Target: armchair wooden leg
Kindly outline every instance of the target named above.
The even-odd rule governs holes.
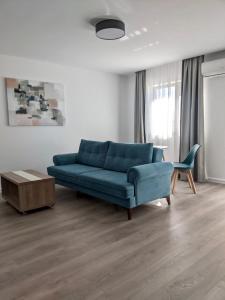
[[[171,178],[171,183],[173,184],[175,174],[176,170],[174,170],[172,175]]]
[[[169,206],[171,205],[171,201],[170,196],[169,194],[166,198],[167,202]]]
[[[188,170],[188,177],[190,178],[190,182],[194,193],[195,195],[197,193],[195,185],[192,174],[191,170]]]
[[[130,208],[127,209],[128,220],[131,220],[132,218],[132,209]]]
[[[175,188],[176,183],[179,171],[177,170],[173,171],[175,172],[172,185],[172,194],[174,194]]]
[[[187,171],[186,174],[188,181],[189,186],[192,190],[192,185],[189,173]]]

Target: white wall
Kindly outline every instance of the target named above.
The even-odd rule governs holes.
[[[204,78],[204,92],[205,114],[205,145],[206,167],[206,171],[208,180],[216,182],[225,183],[225,116],[225,75],[223,76],[219,76]]]
[[[70,68],[42,62],[0,55],[0,172],[8,170],[15,170],[31,168],[42,171],[46,171],[46,167],[52,164],[52,156],[57,153],[65,153],[77,151],[79,144],[81,138],[97,140],[119,140],[120,133],[119,126],[120,121],[119,116],[120,86],[120,76],[115,75],[108,73],[95,72],[90,70]],[[66,121],[65,126],[31,127],[12,127],[8,126],[6,99],[4,82],[3,77],[11,77],[47,81],[60,82],[64,84],[65,88],[65,99]]]

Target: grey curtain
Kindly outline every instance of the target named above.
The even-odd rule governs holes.
[[[180,139],[180,162],[184,159],[193,145],[197,143],[202,146],[199,151],[195,164],[194,173],[194,179],[201,182],[205,181],[205,169],[204,146],[204,116],[203,93],[203,77],[201,73],[201,65],[204,60],[204,56],[200,56],[192,58],[183,60],[182,65],[182,81],[181,104],[181,116]]]
[[[134,132],[134,139],[136,143],[145,143],[146,141],[145,126],[145,107],[146,87],[146,71],[144,70],[135,73],[136,77],[135,86],[135,118],[134,127],[135,125]]]

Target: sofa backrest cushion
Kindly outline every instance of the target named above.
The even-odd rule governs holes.
[[[109,147],[106,158],[104,166],[104,169],[115,170],[113,171],[123,172],[127,172],[129,168],[135,166],[150,163],[152,162],[153,150],[153,145],[152,143],[144,144],[131,144],[119,143],[109,142]]]
[[[82,139],[80,143],[79,149],[77,157],[77,163],[103,168],[104,166],[105,160],[109,145],[109,142],[103,142],[86,140]]]

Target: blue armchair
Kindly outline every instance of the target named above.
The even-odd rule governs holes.
[[[184,161],[183,161],[180,163],[173,163],[174,169],[173,175],[172,178],[172,186],[173,184],[172,193],[176,192],[175,191],[175,187],[176,183],[179,173],[184,173],[187,177],[190,188],[192,189],[195,194],[196,194],[196,189],[193,178],[192,174],[192,170],[194,167],[195,158],[200,147],[200,145],[196,144],[191,148],[191,149]]]

